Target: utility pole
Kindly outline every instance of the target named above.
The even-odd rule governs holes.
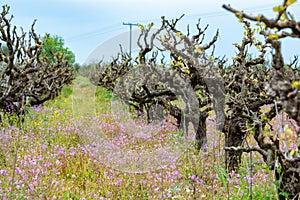
[[[138,24],[137,23],[133,24],[135,23],[124,23],[123,21],[123,25],[129,25],[130,29],[130,45],[129,50],[130,48],[129,53],[131,59],[132,44],[132,26],[138,26]]]

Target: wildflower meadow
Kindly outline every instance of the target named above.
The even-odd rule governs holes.
[[[224,154],[222,138],[216,130],[215,125],[215,119],[213,114],[207,119],[208,139],[207,147],[203,150],[197,151],[192,142],[183,143],[180,157],[169,152],[161,152],[162,159],[169,162],[161,163],[158,159],[144,159],[143,163],[129,162],[136,159],[130,156],[152,155],[152,152],[162,147],[170,147],[180,144],[181,132],[174,124],[174,120],[168,119],[162,124],[147,125],[142,117],[138,118],[131,117],[126,115],[125,109],[121,109],[116,112],[111,112],[111,94],[102,88],[96,93],[97,109],[96,115],[88,119],[75,118],[72,109],[72,99],[74,94],[71,85],[63,89],[61,96],[43,106],[38,106],[30,108],[23,123],[19,124],[16,116],[7,116],[1,125],[0,134],[1,139],[0,152],[0,199],[134,199],[249,199],[250,192],[254,199],[276,199],[276,182],[274,182],[272,170],[267,167],[258,153],[243,154],[241,166],[239,171],[232,171],[227,175],[224,164]],[[72,83],[87,93],[91,88],[84,78],[78,78]],[[130,136],[130,131],[137,131],[141,134],[150,134],[150,137],[141,139]],[[294,125],[286,121],[286,129],[292,137]],[[116,150],[121,148],[127,154],[117,155]],[[250,136],[246,142],[254,143]],[[134,150],[135,154],[131,154]]]

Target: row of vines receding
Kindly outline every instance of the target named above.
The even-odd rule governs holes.
[[[281,48],[281,39],[288,37],[300,39],[300,25],[287,10],[294,1],[285,0],[281,6],[277,6],[275,19],[269,19],[263,15],[253,16],[235,9],[228,5],[223,5],[224,9],[235,14],[239,21],[244,26],[244,36],[239,43],[234,44],[237,53],[230,61],[214,56],[214,46],[219,36],[219,31],[207,42],[205,33],[208,27],[201,28],[200,21],[196,24],[196,34],[190,34],[189,26],[186,33],[180,31],[177,27],[182,17],[174,20],[168,20],[162,16],[162,22],[160,27],[153,31],[153,23],[146,26],[139,25],[141,32],[137,42],[139,49],[138,55],[134,58],[122,51],[109,63],[98,63],[94,72],[89,76],[94,85],[102,86],[114,92],[116,96],[120,97],[137,113],[142,113],[146,111],[148,122],[161,119],[163,115],[173,116],[186,136],[190,131],[195,132],[196,148],[205,150],[207,141],[206,120],[213,110],[217,127],[220,134],[220,139],[225,141],[225,165],[229,172],[238,169],[243,153],[257,152],[262,156],[265,163],[275,174],[279,199],[298,199],[300,192],[300,147],[299,143],[300,129],[300,90],[298,58],[296,57],[289,64],[284,61]],[[280,129],[275,130],[271,120],[282,118],[285,112],[295,125],[292,134],[286,133],[282,123]],[[247,140],[250,137],[256,142],[249,144]],[[193,94],[196,94],[197,102],[192,102]],[[272,56],[271,60],[267,57],[269,52]],[[248,53],[256,51],[255,55]],[[124,78],[127,73],[131,75]],[[183,104],[174,103],[179,101]]]

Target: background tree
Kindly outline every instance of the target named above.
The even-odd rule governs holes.
[[[75,62],[75,55],[69,48],[65,46],[64,39],[61,37],[57,35],[51,36],[51,34],[47,33],[41,39],[43,44],[42,51],[40,56],[43,57],[47,57],[47,58],[50,62],[55,63],[55,57],[59,56],[61,60],[62,60],[72,66],[75,72],[79,72],[80,66],[81,68],[80,64],[76,63]]]
[[[47,58],[51,63],[55,63],[55,58],[54,54],[55,54],[65,61],[72,65],[75,63],[75,56],[73,52],[67,47],[65,47],[64,41],[62,37],[55,35],[56,36],[52,36],[48,33],[46,33],[41,39],[43,44],[42,47],[41,57],[47,57]]]

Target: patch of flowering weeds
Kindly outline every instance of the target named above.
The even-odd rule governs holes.
[[[252,153],[252,168],[250,162],[249,154],[244,154],[240,170],[226,173],[223,158],[224,152],[222,148],[224,142],[217,140],[221,137],[215,129],[213,116],[207,120],[208,134],[208,145],[206,149],[199,152],[188,146],[180,157],[174,162],[166,163],[159,168],[140,173],[130,173],[119,170],[107,164],[105,159],[98,154],[92,143],[86,143],[87,141],[103,139],[102,145],[112,145],[129,150],[136,151],[140,153],[150,152],[160,148],[164,148],[169,145],[176,145],[180,137],[171,118],[162,123],[149,125],[143,119],[127,119],[121,114],[117,115],[111,114],[103,114],[87,119],[92,122],[87,127],[85,119],[78,122],[66,111],[53,108],[41,107],[35,107],[30,111],[22,127],[10,126],[2,123],[0,131],[0,199],[147,199],[249,199],[251,185],[254,199],[276,199],[276,193],[273,181],[272,172],[264,165],[260,155]],[[293,125],[288,125],[293,132]],[[102,147],[107,150],[110,146]],[[288,132],[288,127],[284,130]],[[133,130],[136,134],[132,135]]]

